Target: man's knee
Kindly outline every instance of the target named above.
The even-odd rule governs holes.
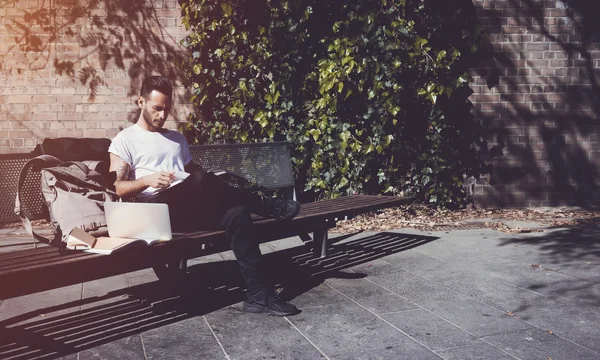
[[[206,171],[202,169],[196,169],[189,175],[189,180],[195,184],[201,184],[207,181],[207,175],[210,174]]]

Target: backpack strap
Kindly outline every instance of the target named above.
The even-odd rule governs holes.
[[[102,167],[106,167],[107,164],[103,161],[95,160],[86,160],[79,162],[82,163],[90,170],[95,171],[102,172]]]
[[[33,243],[34,247],[37,247],[35,240],[48,244],[52,243],[53,241],[35,232],[31,223],[24,210],[22,196],[22,188],[25,181],[30,170],[30,168],[39,169],[56,166],[62,162],[57,158],[50,155],[41,155],[31,159],[25,164],[20,173],[19,178],[17,192],[15,202],[15,213],[20,219],[25,229],[34,239]]]

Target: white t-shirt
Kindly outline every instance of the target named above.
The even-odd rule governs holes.
[[[112,141],[108,151],[118,156],[130,165],[129,180],[134,180],[150,174],[163,171],[176,172],[184,172],[184,166],[188,164],[192,159],[187,141],[183,135],[176,131],[166,129],[166,132],[153,132],[146,130],[136,124],[119,132]],[[158,189],[149,187],[136,196],[139,200],[144,201],[157,194]]]

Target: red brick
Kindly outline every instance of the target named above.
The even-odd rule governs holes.
[[[70,112],[63,112],[59,114],[58,119],[58,120],[67,121],[75,121],[82,120],[83,116],[83,114],[82,113]]]
[[[33,95],[31,102],[35,104],[56,104],[57,102],[57,98],[56,96],[36,95],[34,97]]]
[[[106,130],[92,129],[94,130],[83,130],[82,135],[84,136],[82,137],[98,138],[102,138],[106,137]]]
[[[522,34],[526,32],[526,29],[522,27],[518,26],[503,26],[502,29],[502,33],[507,34]]]
[[[32,96],[30,95],[14,95],[12,96],[7,96],[6,99],[6,103],[11,104],[20,104],[25,103],[29,104],[32,100]]]

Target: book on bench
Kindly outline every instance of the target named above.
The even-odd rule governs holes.
[[[66,242],[66,248],[72,250],[81,250],[87,252],[108,255],[115,251],[117,251],[134,246],[145,245],[152,245],[170,240],[160,239],[149,240],[129,238],[107,237],[95,237],[78,228],[74,228],[68,236]]]

